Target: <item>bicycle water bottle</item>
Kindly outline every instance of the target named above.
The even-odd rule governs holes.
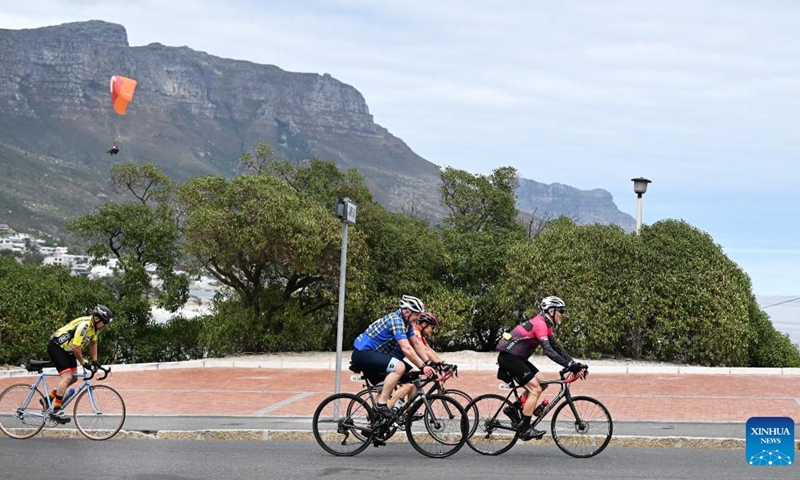
[[[541,404],[536,407],[533,412],[534,416],[538,417],[547,405],[549,405],[549,400],[545,399],[544,399]]]
[[[400,398],[392,408],[392,410],[396,413],[400,411],[404,404],[405,403],[403,398]]]
[[[71,387],[63,397],[62,400],[62,405],[64,402],[65,404],[68,398],[69,398],[75,393],[75,389]]]
[[[523,394],[520,398],[521,405],[524,405],[527,399],[527,394]]]

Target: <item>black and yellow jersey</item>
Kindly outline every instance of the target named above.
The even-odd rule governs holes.
[[[71,353],[73,345],[85,346],[88,342],[93,341],[97,342],[98,334],[91,316],[85,316],[76,318],[56,331],[52,336],[55,342],[63,349]]]

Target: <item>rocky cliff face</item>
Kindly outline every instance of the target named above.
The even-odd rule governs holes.
[[[96,20],[30,30],[0,30],[0,174],[0,217],[5,209],[11,219],[34,216],[42,222],[58,222],[87,211],[104,200],[105,180],[112,162],[148,162],[157,164],[179,182],[204,173],[234,175],[241,152],[251,151],[259,140],[272,144],[278,156],[291,159],[317,158],[336,161],[341,168],[356,168],[364,175],[377,200],[395,211],[412,203],[421,212],[435,219],[446,213],[434,193],[422,197],[416,192],[434,192],[439,180],[437,167],[414,153],[404,142],[375,123],[360,92],[326,74],[291,73],[274,66],[219,58],[184,47],[168,47],[158,44],[130,48],[124,27]],[[556,215],[565,213],[582,222],[631,223],[633,219],[617,211],[606,191],[583,192],[561,185],[546,186],[525,180],[519,190],[521,208]],[[108,83],[112,74],[134,77],[139,83],[126,116],[116,115],[110,105]],[[115,140],[120,144],[121,154],[112,158],[104,153]]]

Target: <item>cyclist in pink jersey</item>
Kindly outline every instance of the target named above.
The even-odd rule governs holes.
[[[542,437],[546,432],[532,428],[530,424],[533,411],[543,390],[539,382],[544,379],[537,368],[530,363],[529,358],[540,344],[544,352],[550,359],[568,369],[573,373],[583,375],[587,366],[576,362],[571,357],[556,340],[555,328],[561,324],[565,311],[565,303],[557,296],[547,296],[540,303],[540,313],[533,318],[517,326],[509,332],[504,333],[497,345],[499,367],[509,373],[528,393],[527,400],[523,406],[523,418],[519,426],[520,438],[527,440]]]

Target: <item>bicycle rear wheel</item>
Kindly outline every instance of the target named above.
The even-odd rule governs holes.
[[[478,453],[486,455],[499,455],[509,450],[516,442],[518,438],[517,423],[520,419],[510,417],[504,412],[509,411],[518,416],[516,408],[504,397],[494,394],[486,394],[475,398],[468,407],[467,411],[471,412],[469,430],[471,434],[466,443]]]
[[[87,388],[76,398],[73,413],[76,427],[83,435],[92,440],[106,440],[116,435],[123,426],[126,416],[126,407],[120,394],[112,388],[104,385],[92,385]]]
[[[372,424],[373,415],[372,411],[366,402],[355,395],[348,393],[338,393],[330,396],[323,400],[315,411],[312,422],[313,433],[318,444],[327,452],[336,456],[354,456],[366,449],[374,435]]]
[[[16,439],[27,439],[39,433],[45,425],[45,412],[47,404],[43,394],[38,389],[32,390],[32,384],[15,384],[5,389],[0,395],[0,430],[9,437]],[[26,402],[31,393],[30,401]]]
[[[563,402],[554,412],[551,425],[553,438],[556,444],[564,453],[577,458],[586,458],[594,456],[603,451],[610,441],[613,431],[613,424],[610,414],[604,405],[595,399],[585,396],[572,397],[573,410],[568,402]]]
[[[462,448],[467,438],[468,423],[464,409],[457,401],[447,395],[426,395],[427,403],[422,399],[418,400],[407,413],[406,428],[407,437],[412,446],[423,455],[434,458],[443,458],[452,455]]]

